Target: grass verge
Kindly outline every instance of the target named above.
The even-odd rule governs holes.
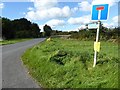
[[[31,40],[31,38],[26,38],[28,39],[18,39],[6,40],[0,41],[0,45],[4,45],[18,43],[16,42],[21,42],[29,40]]]
[[[118,88],[118,64],[120,61],[118,55],[118,45],[110,42],[101,42],[101,50],[99,54],[98,55],[97,64],[95,68],[92,67],[93,63],[93,58],[94,54],[93,47],[93,41],[85,41],[73,40],[57,39],[53,39],[50,41],[45,41],[27,50],[22,57],[23,62],[29,70],[30,75],[38,81],[42,87],[47,88]]]

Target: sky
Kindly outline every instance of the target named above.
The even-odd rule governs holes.
[[[37,23],[42,31],[43,31],[43,27],[45,24],[50,25],[53,30],[71,31],[78,31],[78,29],[80,29],[85,28],[85,24],[90,23],[91,21],[91,13],[92,5],[101,4],[109,4],[110,8],[109,9],[109,16],[107,21],[102,21],[102,22],[104,26],[110,28],[119,26],[118,25],[118,17],[120,17],[120,16],[118,13],[118,1],[120,0],[75,0],[77,1],[73,0],[26,0],[28,1],[22,0],[14,0],[10,2],[10,0],[2,0],[4,1],[0,3],[0,10],[2,11],[1,16],[4,17],[14,20],[14,19],[25,18],[26,18],[32,22]]]

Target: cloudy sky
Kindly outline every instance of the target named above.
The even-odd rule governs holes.
[[[54,30],[60,30],[65,31],[78,30],[78,28],[85,28],[85,24],[90,22],[91,20],[91,9],[92,5],[99,4],[106,4],[106,3],[110,5],[109,16],[108,20],[107,21],[103,21],[104,26],[109,27],[114,27],[118,25],[118,1],[120,0],[76,0],[76,3],[75,0],[26,0],[28,1],[22,0],[16,0],[20,2],[15,2],[15,0],[14,0],[10,2],[10,0],[2,0],[4,1],[0,3],[0,8],[2,11],[2,17],[6,17],[10,19],[26,18],[31,21],[37,23],[41,29],[42,31],[43,26],[46,24],[50,25]]]

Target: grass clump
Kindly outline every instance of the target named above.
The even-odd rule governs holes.
[[[117,54],[118,52],[118,48],[117,44],[112,43],[108,42],[101,42],[101,50],[99,54],[98,55],[97,64],[95,68],[92,67],[93,63],[94,54],[93,47],[93,41],[82,41],[76,40],[56,39],[52,39],[52,40],[48,42],[46,41],[42,42],[42,43],[35,46],[34,47],[27,50],[22,57],[22,60],[29,70],[30,74],[39,82],[42,87],[47,88],[118,88],[118,64],[120,59],[119,58]]]

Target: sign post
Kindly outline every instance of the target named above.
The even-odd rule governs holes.
[[[94,50],[95,50],[94,55],[94,62],[93,67],[95,67],[97,59],[97,49],[98,43],[99,37],[100,25],[100,21],[98,21],[98,25],[96,37],[96,42],[94,44]],[[99,48],[100,48],[100,47],[99,46]],[[95,49],[95,48],[96,48],[96,49]]]
[[[108,4],[104,4],[100,5],[93,5],[92,10],[92,21],[98,21],[98,24],[96,36],[96,41],[94,43],[94,52],[95,50],[94,55],[94,62],[93,67],[95,67],[97,60],[97,52],[101,51],[100,50],[100,45],[99,38],[100,24],[100,20],[107,20],[108,14]]]

